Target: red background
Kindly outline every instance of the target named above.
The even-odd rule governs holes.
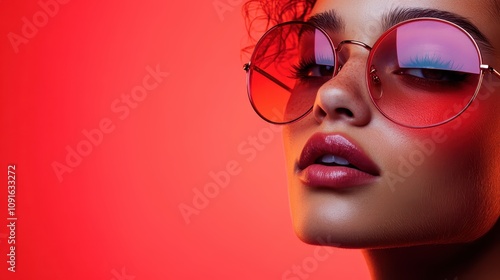
[[[247,41],[241,10],[242,1],[175,1],[153,0],[131,1],[71,1],[60,3],[50,16],[37,1],[0,0],[0,59],[1,123],[0,168],[4,169],[0,192],[0,279],[306,279],[369,279],[360,251],[336,249],[305,276],[282,278],[286,271],[310,262],[316,247],[304,244],[294,235],[289,214],[281,136],[256,116],[247,100],[241,50]],[[16,273],[7,272],[7,168],[9,164],[16,164]],[[103,119],[110,119],[115,130],[104,134],[98,144],[59,180],[53,167],[54,162],[67,165],[68,148],[75,149],[87,140],[82,130],[95,131]],[[112,109],[112,103],[120,101],[122,94],[130,95],[134,87],[142,85],[148,66],[154,67],[170,74],[125,116]],[[238,174],[229,176],[228,184],[206,201],[203,209],[190,216],[188,224],[178,208],[182,204],[194,207],[195,190],[204,191],[205,186],[215,182],[210,173],[220,173],[230,162],[238,164]],[[23,32],[24,18],[35,25],[36,31]],[[11,41],[13,33],[26,39],[18,45]],[[260,149],[251,145],[251,137],[257,137]]]

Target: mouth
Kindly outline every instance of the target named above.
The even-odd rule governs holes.
[[[331,154],[325,154],[317,158],[314,162],[314,164],[319,164],[327,166],[345,166],[351,168],[359,169],[348,161],[348,160],[340,156]]]
[[[307,142],[302,152],[297,165],[297,171],[299,179],[307,186],[315,187],[344,188],[365,185],[374,181],[380,176],[380,171],[376,164],[355,144],[347,138],[338,134],[333,134],[315,133]]]

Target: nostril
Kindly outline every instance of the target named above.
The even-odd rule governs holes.
[[[326,117],[327,113],[319,106],[317,106],[317,108],[316,106],[314,110],[314,114],[316,118],[316,119],[321,121],[322,120]]]
[[[336,108],[335,111],[337,114],[342,115],[349,116],[347,117],[352,118],[354,115],[351,110],[350,110],[346,108]]]

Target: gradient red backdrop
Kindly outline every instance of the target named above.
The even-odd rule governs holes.
[[[0,15],[1,167],[0,212],[0,279],[102,279],[106,280],[193,279],[368,279],[368,273],[360,253],[354,250],[323,250],[319,259],[318,247],[304,244],[294,235],[289,214],[281,135],[276,127],[271,127],[256,116],[247,100],[241,50],[247,41],[241,10],[242,1],[227,0],[213,1],[101,1],[51,0],[29,1],[0,0]],[[9,249],[7,167],[16,164],[16,273],[8,272]],[[302,269],[302,274],[293,272],[293,267]]]

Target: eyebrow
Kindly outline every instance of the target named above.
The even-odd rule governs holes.
[[[327,31],[336,32],[341,32],[345,30],[345,24],[341,17],[337,14],[335,10],[332,9],[327,11],[316,14],[310,17],[307,21],[307,22],[319,27]]]
[[[495,49],[485,35],[473,24],[466,18],[454,13],[435,9],[413,8],[395,8],[383,15],[381,23],[384,30],[386,30],[399,23],[408,20],[418,18],[428,17],[442,19],[453,23],[461,27],[471,35],[481,49],[488,53],[493,54]],[[341,17],[334,10],[331,10],[316,14],[310,17],[307,22],[331,32],[342,32],[345,28],[345,23]]]

